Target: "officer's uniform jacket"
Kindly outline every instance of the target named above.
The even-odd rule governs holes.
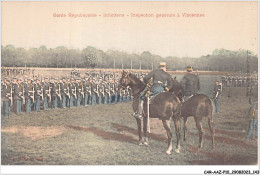
[[[75,99],[76,97],[76,86],[75,82],[71,82],[69,87],[70,89],[69,88],[70,96],[74,96]]]
[[[35,88],[33,83],[27,83],[27,85],[25,87],[25,98],[29,99],[27,98],[33,98],[34,93],[33,95],[34,92],[32,92],[36,90],[33,88]]]
[[[63,96],[65,95],[65,83],[64,82],[60,82],[59,84],[60,90],[60,95]]]
[[[186,96],[190,96],[196,94],[197,92],[200,88],[200,84],[198,76],[192,73],[186,73],[180,83],[180,84],[182,91],[183,95]]]
[[[22,98],[23,88],[22,83],[18,84],[19,83],[14,83],[13,86],[14,91],[14,95],[12,96],[14,96],[14,100],[21,100],[22,99],[21,96]]]
[[[2,89],[1,93],[2,99],[4,101],[10,101],[12,97],[11,96],[12,86],[11,82],[9,85],[5,84],[2,84],[2,86],[1,91]]]
[[[43,85],[43,96],[46,97],[50,95],[51,94],[50,90],[51,92],[51,88],[50,83],[46,82],[44,82]]]
[[[170,89],[172,88],[173,84],[172,78],[171,78],[170,74],[169,74],[163,70],[161,69],[158,69],[154,70],[148,74],[148,75],[143,78],[144,83],[147,84],[150,78],[153,78],[153,83],[151,89],[152,92],[153,90],[154,89],[159,85],[163,87],[167,87],[166,86]]]
[[[35,92],[34,98],[36,99],[41,98],[42,95],[43,97],[42,84],[40,83],[35,83],[35,84],[34,88]]]
[[[92,87],[91,82],[89,81],[85,81],[85,93],[88,93],[90,96],[92,93],[92,89],[91,91]]]
[[[221,94],[221,85],[215,85],[214,90],[214,97],[215,99],[219,99]]]

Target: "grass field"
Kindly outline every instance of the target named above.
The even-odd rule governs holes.
[[[7,119],[2,118],[2,134],[1,139],[2,145],[1,156],[2,160],[1,165],[257,165],[257,142],[243,143],[248,125],[248,100],[245,95],[246,88],[235,88],[229,89],[225,88],[222,95],[221,102],[221,114],[214,114],[214,119],[216,131],[216,148],[212,151],[210,136],[206,120],[203,121],[204,133],[204,142],[202,150],[198,150],[198,134],[193,117],[188,119],[188,133],[187,142],[181,141],[181,154],[173,153],[167,156],[165,152],[167,147],[166,133],[160,120],[156,119],[151,119],[151,133],[149,136],[149,146],[139,146],[136,144],[138,139],[137,128],[135,119],[131,115],[133,112],[131,106],[132,102],[107,105],[101,105],[82,107],[67,109],[54,109],[38,113],[33,112],[29,114],[24,113],[18,116],[12,113],[11,117]],[[173,144],[176,145],[176,138],[174,133],[173,140]],[[232,92],[232,96],[229,99],[227,94]],[[170,126],[175,131],[173,121]]]

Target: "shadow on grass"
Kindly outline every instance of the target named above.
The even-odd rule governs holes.
[[[216,153],[208,151],[201,150],[197,150],[199,149],[192,146],[189,146],[189,152],[196,153],[196,154],[198,153],[206,155],[208,159],[200,160],[194,160],[188,161],[192,164],[197,165],[256,165],[257,163],[257,155],[255,156],[247,156],[235,154],[231,155],[222,153]]]
[[[111,140],[123,142],[135,143],[137,142],[133,137],[122,134],[115,133],[111,132],[104,131],[100,129],[96,128],[89,128],[77,126],[68,125],[67,128],[69,128],[75,130],[89,132],[91,132],[98,136],[104,138],[102,139]]]

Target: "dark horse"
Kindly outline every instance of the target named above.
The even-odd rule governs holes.
[[[203,147],[202,146],[203,131],[201,121],[203,117],[204,117],[208,119],[208,123],[212,137],[212,146],[214,149],[215,145],[214,139],[215,131],[213,127],[213,117],[212,119],[213,111],[213,106],[212,102],[209,97],[203,94],[196,94],[187,100],[186,102],[182,103],[181,112],[181,117],[183,117],[184,121],[184,142],[186,139],[186,129],[187,129],[186,125],[188,117],[192,116],[194,117],[199,134],[199,148]],[[180,100],[182,100],[182,95],[180,86],[179,82],[175,79],[173,88],[169,91],[174,91]]]
[[[177,145],[175,151],[179,153],[180,145],[180,129],[179,124],[181,108],[181,103],[178,97],[172,92],[163,92],[158,95],[154,97],[153,102],[149,107],[149,117],[154,118],[159,118],[162,122],[167,134],[168,138],[168,148],[166,152],[167,154],[171,154],[172,148],[172,133],[170,127],[170,119],[173,118],[175,126],[176,133],[177,139]],[[128,85],[131,89],[134,97],[132,108],[133,107],[134,112],[137,112],[138,108],[139,98],[141,92],[145,89],[146,85],[134,75],[130,73],[123,71],[122,76],[120,80],[120,86],[125,89]],[[141,119],[136,118],[138,129],[139,139],[138,144],[141,145],[143,144],[148,145],[147,132],[147,100],[144,101],[143,116],[143,122],[144,140],[142,139],[141,128]]]

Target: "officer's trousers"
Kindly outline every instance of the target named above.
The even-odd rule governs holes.
[[[214,100],[215,102],[215,112],[219,113],[220,111],[220,99],[218,98]]]
[[[58,107],[58,103],[57,96],[52,96],[52,108],[56,109]]]
[[[77,99],[76,106],[79,107],[81,102],[82,97],[81,94],[78,94]]]
[[[22,108],[22,103],[20,99],[16,99],[18,100],[14,100],[14,107],[16,114],[19,114],[17,115],[21,114],[22,110],[21,112]]]
[[[36,98],[35,107],[36,105],[36,112],[40,112],[40,107],[41,103],[40,98]]]
[[[3,116],[7,118],[10,116],[10,101],[3,101]]]
[[[89,98],[88,93],[86,93],[85,92],[84,97],[83,101],[84,99],[84,104],[85,106],[88,105],[88,96]]]
[[[44,98],[44,104],[43,105],[44,109],[48,109],[48,104],[49,106],[48,101],[48,97],[46,95]]]
[[[31,99],[29,98],[27,98],[26,101],[26,112],[29,113],[31,112],[32,107],[31,103]]]
[[[66,108],[66,96],[65,95],[61,95],[61,108]]]
[[[163,91],[165,89],[161,86],[160,85],[156,86],[155,88],[152,88],[154,89],[150,91],[149,96],[151,96],[159,93]],[[146,90],[145,90],[142,92],[141,93],[139,100],[144,100],[146,96],[145,96],[148,89]]]

